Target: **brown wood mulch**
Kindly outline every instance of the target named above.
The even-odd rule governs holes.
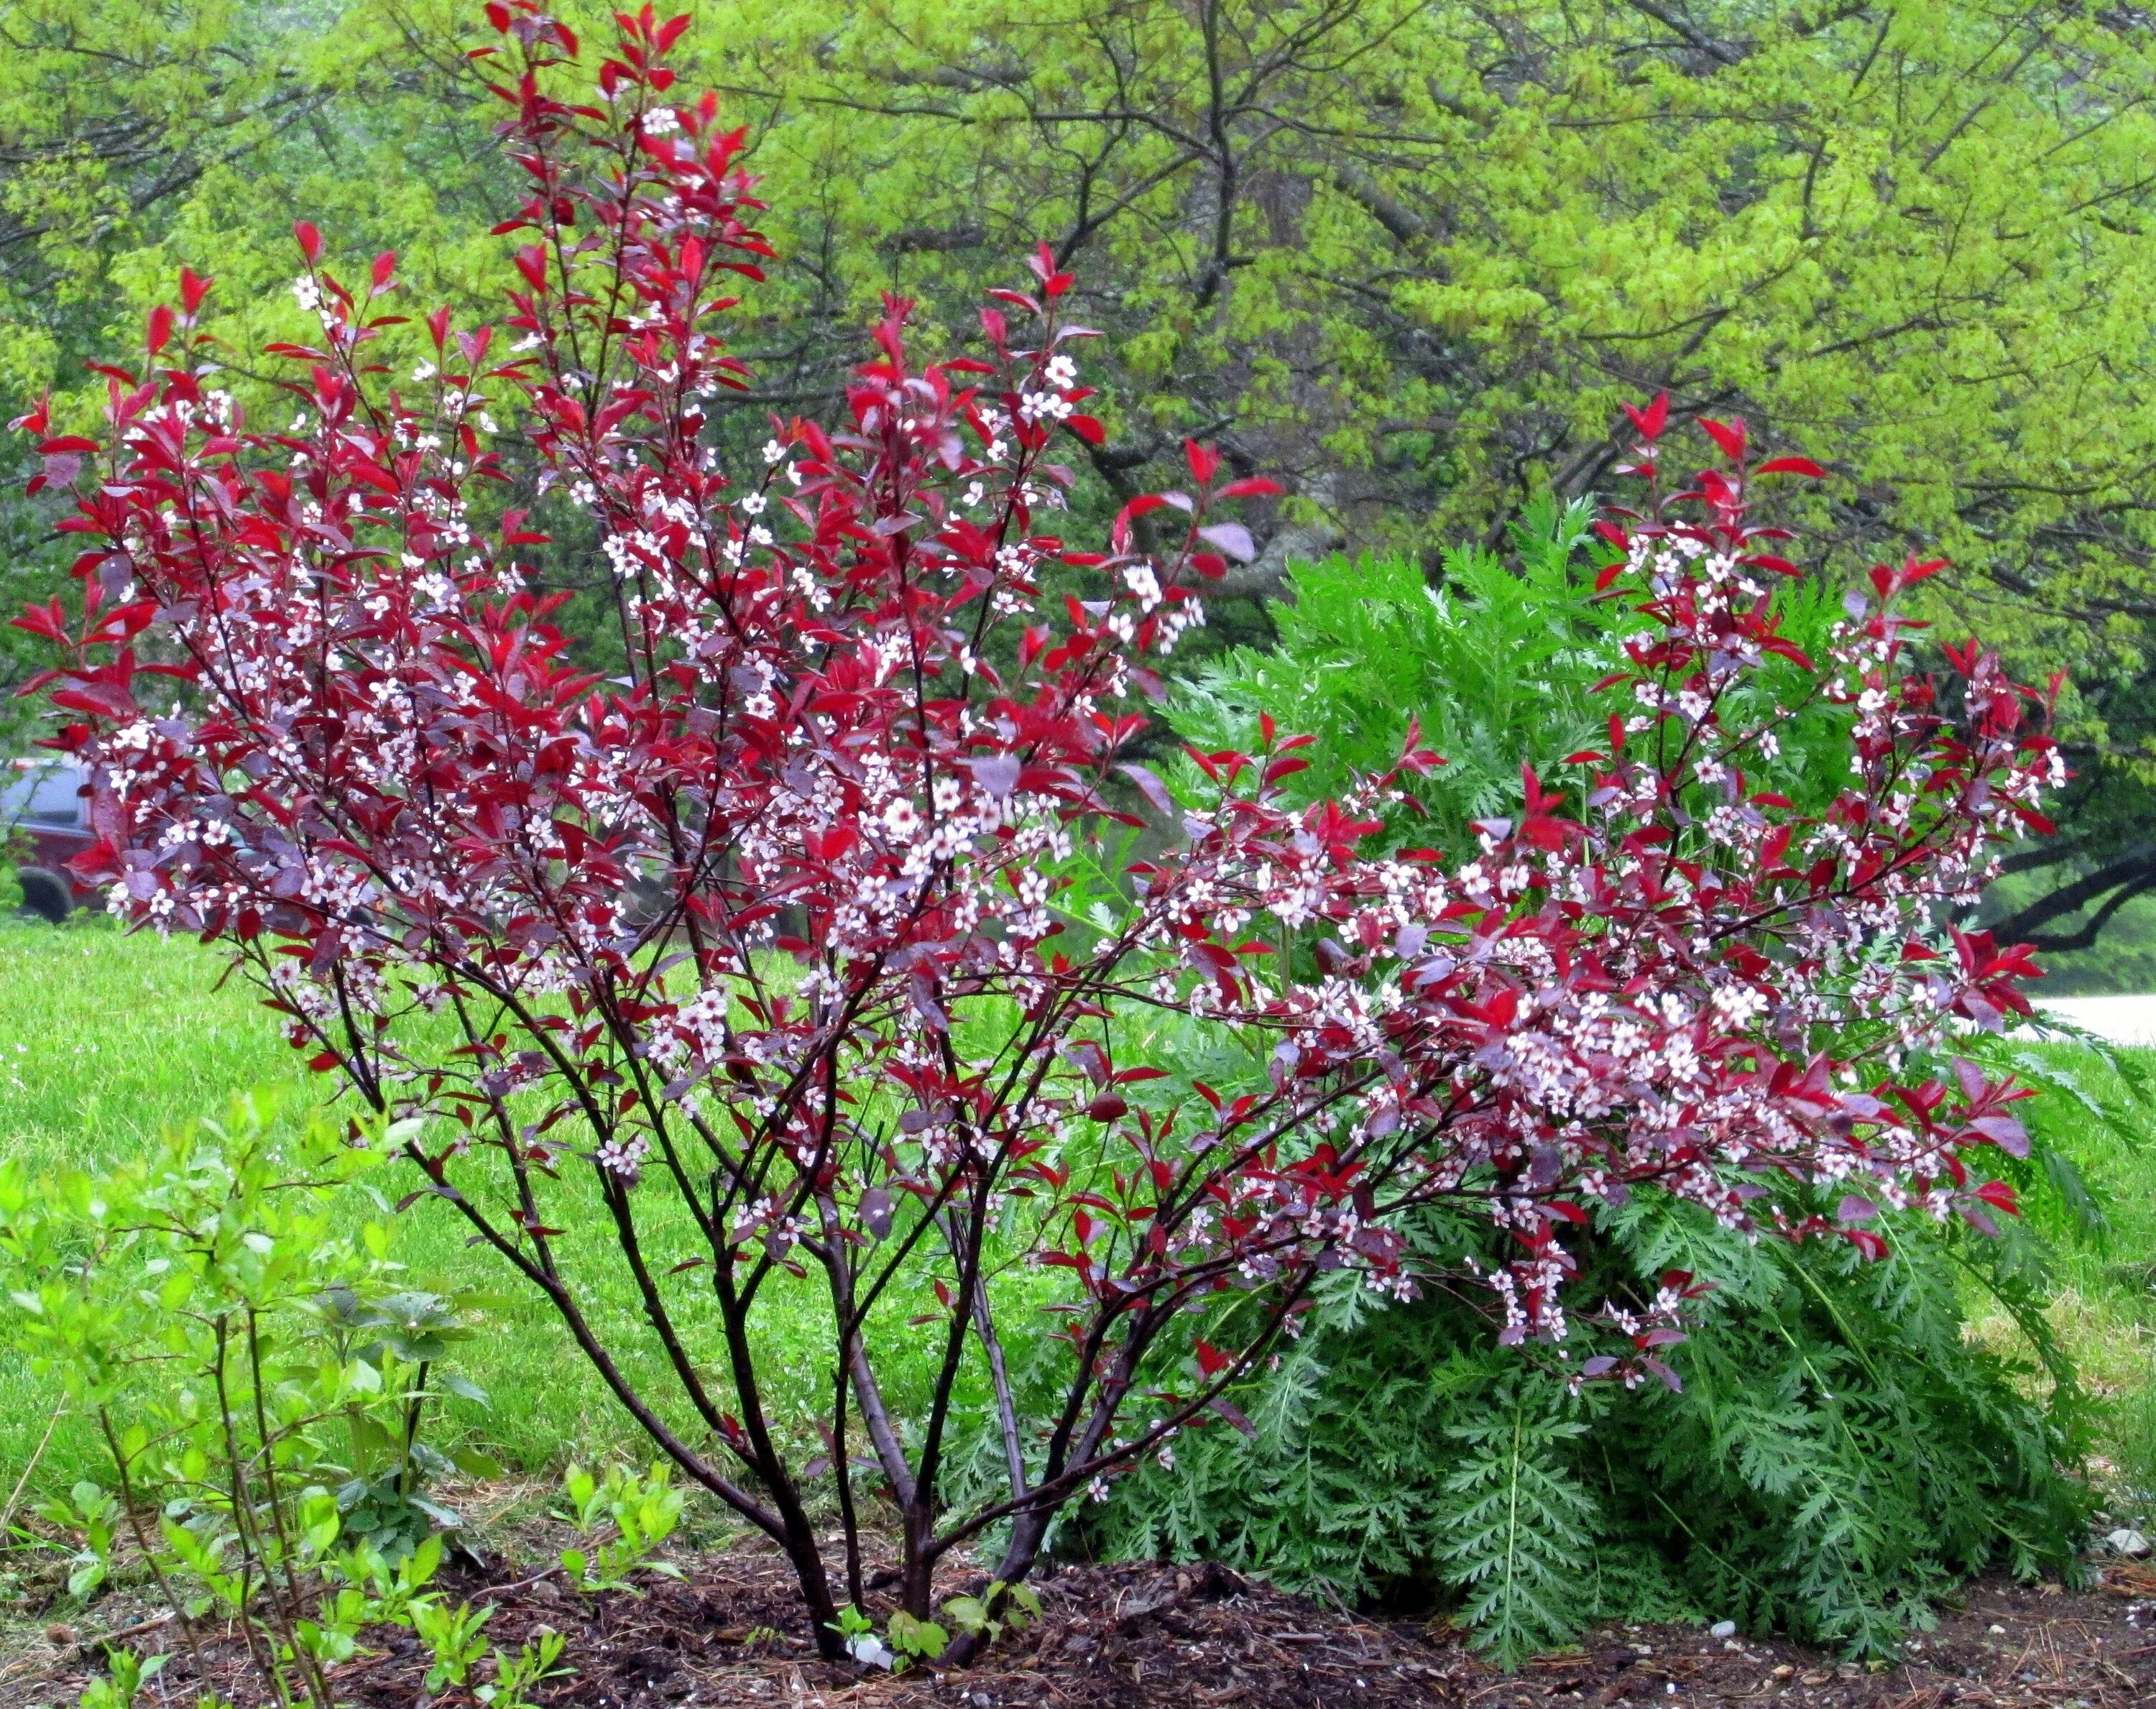
[[[489,1635],[513,1646],[543,1624],[567,1633],[572,1675],[541,1691],[546,1709],[1335,1709],[1346,1705],[1540,1709],[1545,1705],[1773,1705],[1774,1709],[2107,1709],[2156,1705],[2156,1569],[2113,1560],[2094,1589],[2079,1593],[1984,1580],[1891,1667],[1866,1669],[1779,1640],[1717,1640],[1697,1626],[1660,1625],[1603,1629],[1574,1651],[1543,1658],[1508,1676],[1475,1658],[1443,1624],[1341,1615],[1212,1566],[1116,1565],[1066,1568],[1040,1582],[1044,1618],[963,1672],[863,1675],[816,1660],[797,1615],[783,1564],[767,1552],[741,1547],[687,1560],[682,1581],[654,1580],[643,1594],[578,1598],[551,1580],[492,1586],[479,1573],[444,1577],[452,1594],[497,1604]],[[100,1662],[93,1619],[85,1635],[57,1626],[0,1670],[3,1709],[62,1709]],[[407,1632],[389,1632],[334,1676],[338,1696],[353,1709],[428,1709],[425,1650]],[[211,1649],[217,1684],[237,1709],[252,1709],[259,1696],[234,1645]],[[192,1703],[187,1666],[177,1655],[148,1702]],[[472,1709],[472,1695],[450,1687],[432,1700],[431,1709]],[[150,1630],[133,1640],[144,1648],[174,1649],[169,1633]]]

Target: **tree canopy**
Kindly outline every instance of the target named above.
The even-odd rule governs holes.
[[[767,229],[781,255],[741,347],[758,372],[737,437],[834,387],[880,292],[903,291],[963,340],[983,286],[1005,282],[1035,239],[1080,267],[1111,433],[1090,474],[1101,500],[1144,486],[1193,433],[1289,485],[1263,550],[1227,591],[1268,595],[1288,561],[1342,545],[1414,552],[1437,574],[1445,543],[1494,537],[1527,500],[1608,489],[1620,402],[1667,388],[1677,415],[1732,415],[1833,471],[1817,495],[1786,500],[1804,563],[1835,580],[1875,558],[1952,557],[1930,603],[1943,629],[1995,636],[2024,673],[2070,672],[2064,730],[2082,780],[2062,836],[2032,854],[2018,926],[2071,943],[2097,912],[2156,884],[2151,615],[2156,615],[2156,415],[2145,400],[2156,290],[2156,33],[2143,13],[1918,0],[1496,0],[1479,6],[1399,0],[891,0],[837,9],[790,0],[738,0],[700,38],[698,77],[726,90],[776,209]],[[126,343],[181,262],[218,275],[221,314],[249,323],[291,313],[289,219],[305,212],[346,251],[399,243],[419,294],[500,264],[474,166],[493,144],[466,47],[479,22],[462,0],[30,1],[10,8],[0,87],[0,387],[13,407],[46,384],[79,392],[80,360]],[[44,575],[39,516],[16,508],[6,526],[13,553]]]

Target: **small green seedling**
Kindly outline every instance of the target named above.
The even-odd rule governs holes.
[[[567,1676],[572,1670],[558,1665],[566,1640],[562,1634],[542,1625],[533,1631],[534,1642],[526,1642],[512,1658],[497,1646],[493,1652],[494,1676],[490,1682],[474,1687],[474,1696],[489,1709],[532,1709],[531,1688],[547,1680]]]
[[[562,1552],[559,1559],[572,1585],[586,1593],[631,1588],[629,1574],[640,1570],[679,1578],[680,1568],[655,1555],[678,1526],[685,1504],[683,1493],[671,1486],[668,1468],[660,1464],[642,1477],[617,1467],[608,1470],[603,1483],[583,1468],[572,1465],[563,1481],[568,1506],[557,1513],[589,1537],[610,1525],[614,1535],[591,1547],[573,1547]]]
[[[484,1628],[495,1610],[493,1604],[476,1609],[469,1604],[453,1604],[429,1598],[413,1604],[411,1610],[413,1630],[429,1646],[434,1659],[424,1680],[428,1692],[437,1692],[445,1685],[464,1686],[488,1647]]]
[[[142,1686],[161,1671],[169,1658],[162,1654],[146,1659],[126,1649],[114,1648],[108,1652],[109,1676],[92,1681],[84,1690],[78,1701],[78,1709],[133,1709]]]
[[[1007,1629],[1014,1633],[1040,1615],[1041,1606],[1037,1593],[1026,1584],[1011,1586],[998,1579],[991,1581],[979,1597],[961,1596],[950,1599],[943,1605],[943,1613],[958,1630],[992,1642]]]

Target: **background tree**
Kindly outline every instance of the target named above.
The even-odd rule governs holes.
[[[1387,0],[1077,0],[1067,8],[896,0],[834,13],[794,0],[748,0],[696,51],[752,134],[783,261],[744,349],[760,377],[747,417],[836,394],[881,290],[903,288],[955,331],[1006,256],[1043,236],[1088,280],[1084,312],[1111,336],[1108,439],[1091,470],[1103,506],[1159,481],[1184,434],[1218,438],[1235,467],[1281,475],[1291,493],[1228,592],[1268,594],[1290,557],[1339,543],[1413,551],[1435,572],[1440,541],[1486,537],[1545,486],[1568,499],[1608,485],[1617,402],[1667,386],[1678,414],[1743,413],[1795,449],[1835,449],[1831,495],[1787,500],[1815,572],[1918,552],[1960,566],[1926,597],[1953,629],[2001,634],[2024,673],[2073,672],[2062,733],[2083,780],[2061,838],[2025,857],[2011,929],[2073,945],[2156,880],[2156,844],[2142,834],[2156,762],[2149,673],[2152,415],[2142,399],[2151,306],[2151,33],[2137,13],[1969,4],[1507,0],[1481,8]],[[487,145],[459,54],[469,21],[454,0],[321,0],[313,10],[184,0],[151,16],[133,5],[17,8],[0,115],[8,208],[43,209],[3,260],[24,312],[0,380],[18,392],[59,377],[117,321],[83,305],[132,299],[173,262],[217,263],[228,316],[290,313],[266,207],[290,194],[356,250],[393,223],[421,280],[480,264],[469,167]],[[275,189],[239,211],[240,183]]]

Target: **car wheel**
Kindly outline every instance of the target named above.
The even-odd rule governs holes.
[[[72,887],[63,876],[46,869],[34,867],[17,868],[16,876],[22,890],[24,909],[56,924],[64,921],[74,906]]]

